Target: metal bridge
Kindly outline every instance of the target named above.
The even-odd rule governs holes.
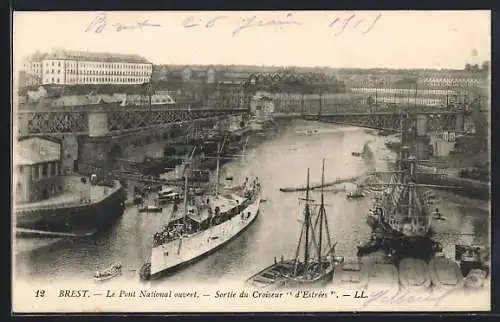
[[[248,109],[240,108],[208,109],[193,107],[188,104],[153,106],[151,108],[138,106],[130,107],[117,104],[101,104],[96,106],[79,106],[56,108],[30,109],[22,108],[17,111],[18,119],[17,130],[19,138],[31,136],[60,136],[65,134],[80,135],[92,135],[92,131],[97,128],[106,135],[116,137],[155,128],[171,124],[223,117],[234,115],[241,115],[247,113]]]
[[[465,110],[445,110],[441,109],[429,110],[420,110],[416,109],[411,111],[380,110],[367,112],[344,112],[346,111],[315,114],[305,113],[301,116],[307,120],[312,120],[331,123],[335,123],[390,131],[400,131],[402,117],[416,122],[418,120],[425,123],[427,131],[435,132],[446,131],[451,131],[459,133],[466,131],[467,123],[466,119],[471,113]]]

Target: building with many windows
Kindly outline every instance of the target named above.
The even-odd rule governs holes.
[[[24,65],[24,71],[26,75],[30,75],[30,80],[36,79],[25,85],[52,84],[75,85],[82,84],[116,84],[121,85],[140,84],[149,82],[151,77],[153,64],[141,56],[105,53],[98,53],[77,51],[59,50],[55,50],[50,53],[43,54],[38,52],[26,58]]]

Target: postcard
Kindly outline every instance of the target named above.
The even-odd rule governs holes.
[[[239,312],[490,311],[490,199],[490,11],[205,11],[13,12],[13,110],[12,309],[14,313],[147,312]]]

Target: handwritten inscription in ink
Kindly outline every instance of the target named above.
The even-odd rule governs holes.
[[[148,18],[146,19],[139,20],[132,24],[116,23],[112,24],[111,26],[114,31],[119,32],[129,30],[133,30],[138,29],[142,30],[144,28],[151,27],[155,28],[163,26],[158,23],[150,22]],[[101,33],[106,29],[108,25],[108,21],[106,13],[103,12],[96,16],[87,27],[85,31],[88,32]]]
[[[85,31],[99,34],[107,29],[117,32],[136,30],[142,30],[148,28],[162,28],[161,24],[157,22],[152,22],[149,18],[137,20],[136,22],[127,24],[120,22],[109,23],[106,12],[102,12],[95,17],[87,26]],[[380,14],[372,18],[352,14],[346,17],[337,16],[330,19],[326,27],[334,30],[334,36],[340,35],[349,29],[354,30],[358,30],[363,34],[369,33],[379,21],[382,15]],[[281,29],[285,27],[306,25],[304,23],[295,19],[292,13],[288,13],[282,17],[274,19],[268,18],[261,18],[255,15],[248,17],[240,18],[236,28],[232,27],[232,35],[233,37],[248,29],[270,27],[277,27]],[[194,16],[189,16],[181,21],[181,26],[187,29],[204,28],[211,28],[217,26],[224,25],[222,22],[229,20],[229,16],[219,15],[210,17]]]
[[[240,32],[245,29],[259,27],[278,26],[282,27],[288,25],[293,25],[300,26],[303,24],[295,20],[290,19],[293,15],[290,13],[286,15],[285,20],[263,19],[258,19],[256,15],[248,18],[243,18],[240,26],[233,30],[232,35],[235,36]]]
[[[347,29],[355,29],[360,30],[361,34],[366,34],[370,32],[378,22],[383,15],[379,14],[373,19],[369,20],[364,17],[357,16],[355,13],[345,18],[336,17],[329,23],[329,27],[333,29],[334,28],[338,30],[333,34],[336,36],[340,35]]]

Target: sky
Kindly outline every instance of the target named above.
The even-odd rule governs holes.
[[[480,63],[485,60],[490,60],[490,11],[269,11],[249,12],[241,11],[223,12],[207,11],[185,12],[147,11],[124,12],[112,11],[108,12],[15,12],[13,23],[13,55],[15,68],[20,66],[21,58],[36,51],[48,52],[55,48],[141,55],[156,64],[193,64],[206,65],[215,64],[228,65],[233,64],[279,66],[326,66],[336,68],[443,68],[462,69],[466,63]]]

